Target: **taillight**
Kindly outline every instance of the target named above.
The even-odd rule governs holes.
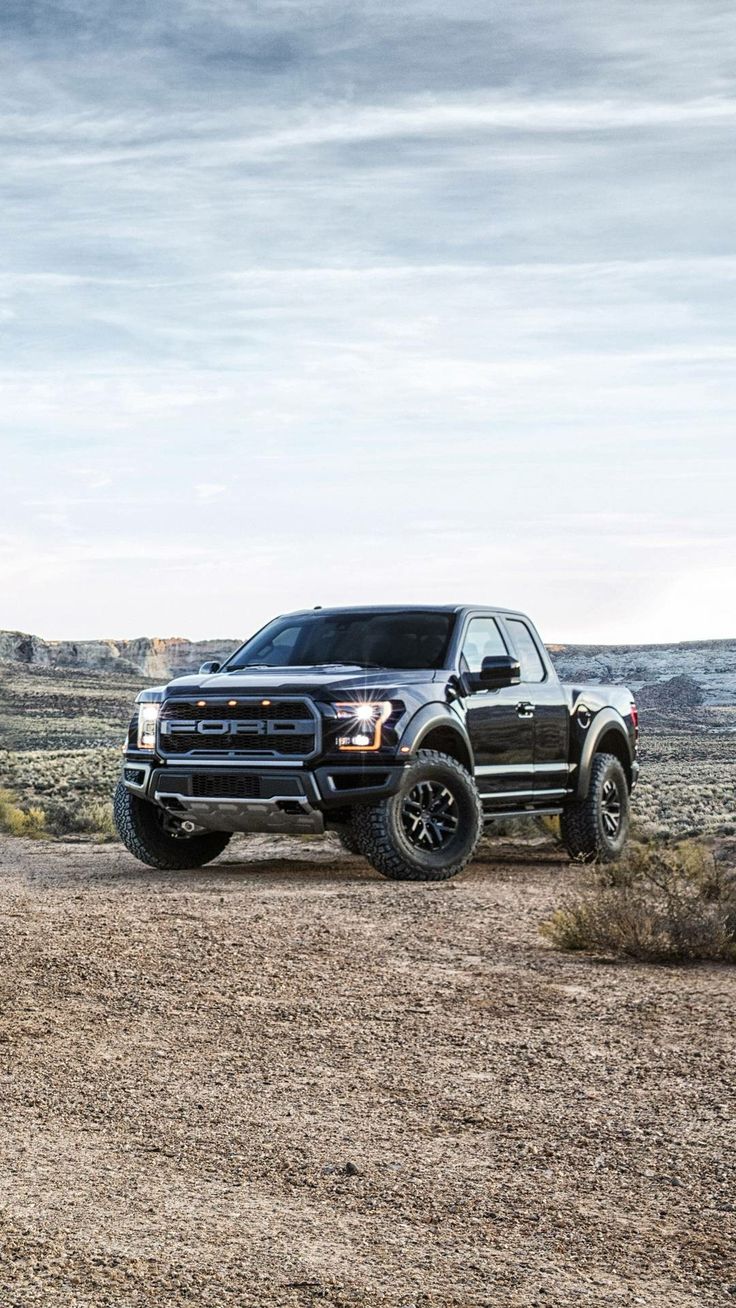
[[[639,736],[639,712],[636,703],[632,700],[630,708],[630,713],[635,733],[635,739],[638,740]]]

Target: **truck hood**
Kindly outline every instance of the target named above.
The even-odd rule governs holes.
[[[333,693],[384,691],[410,685],[431,684],[438,674],[428,670],[372,669],[350,670],[346,664],[344,671],[336,666],[314,667],[256,668],[213,674],[208,676],[192,675],[176,678],[165,687],[165,696],[186,696],[196,693],[207,693],[211,695],[248,694],[309,694],[327,690]]]

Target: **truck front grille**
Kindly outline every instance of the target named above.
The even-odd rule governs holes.
[[[236,758],[304,759],[313,756],[319,749],[320,719],[316,710],[307,699],[282,697],[271,699],[266,703],[256,697],[240,698],[234,696],[234,703],[223,698],[209,698],[202,702],[195,699],[173,699],[163,703],[159,723],[159,748],[162,756],[172,758],[214,756]]]

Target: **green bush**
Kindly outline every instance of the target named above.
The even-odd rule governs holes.
[[[581,895],[569,898],[542,928],[542,933],[558,948],[565,950],[588,950],[654,962],[676,962],[703,959],[736,961],[736,871],[717,859],[708,848],[694,840],[667,847],[657,843],[633,844],[622,862],[604,865],[588,873],[588,885]]]

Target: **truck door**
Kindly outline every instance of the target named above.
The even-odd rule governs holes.
[[[475,691],[465,699],[466,722],[475,758],[475,777],[479,792],[486,803],[497,798],[499,807],[515,806],[533,798],[534,715],[523,703],[522,687],[512,686],[499,689]],[[496,618],[486,615],[469,618],[463,638],[460,656],[460,671],[479,672],[484,658],[510,653]]]
[[[521,666],[520,697],[533,706],[534,737],[534,794],[536,800],[548,798],[553,805],[566,789],[569,773],[569,707],[562,687],[553,669],[549,666],[546,652],[542,653],[529,624],[520,618],[507,617],[504,621]]]

